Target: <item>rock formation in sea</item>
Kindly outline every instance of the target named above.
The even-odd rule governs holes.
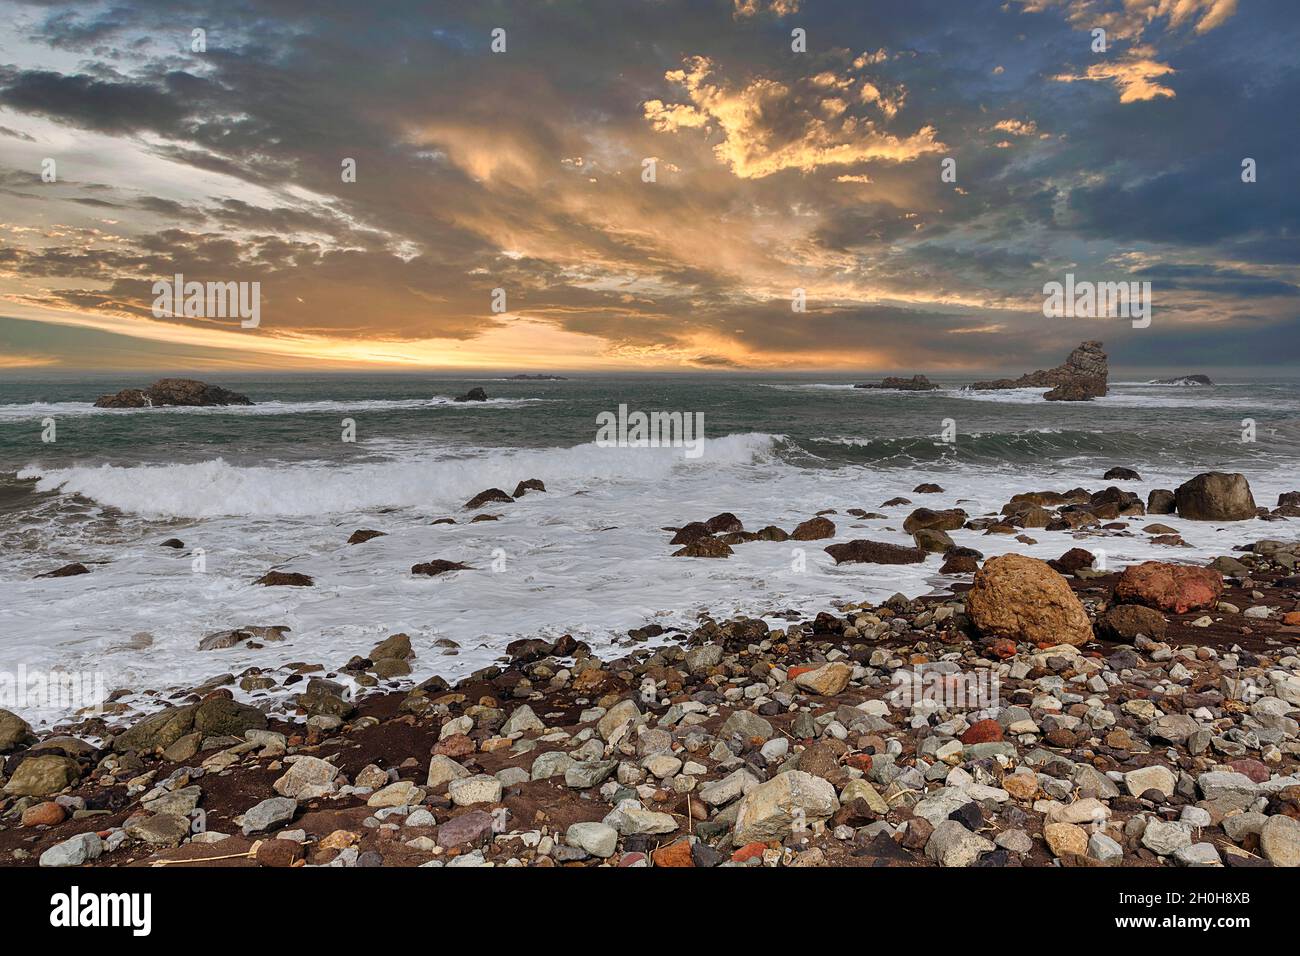
[[[1206,375],[1202,374],[1193,374],[1174,378],[1152,380],[1147,384],[1158,385],[1195,386],[1213,386],[1214,382]]]
[[[856,384],[854,388],[865,389],[878,389],[920,391],[936,390],[938,386],[930,382],[925,375],[914,375],[909,379],[898,377],[886,377],[879,383],[866,383]]]
[[[476,401],[478,402],[487,401],[488,397],[484,389],[480,387],[476,387],[471,389],[463,395],[454,397],[454,401],[459,402],[465,402]]]
[[[1108,359],[1100,341],[1085,341],[1072,351],[1064,364],[1048,370],[1038,370],[1015,379],[1002,379],[973,383],[970,388],[980,390],[1027,388],[1050,388],[1043,398],[1049,401],[1084,401],[1107,395]]]
[[[171,406],[222,406],[237,405],[246,406],[254,404],[247,396],[193,379],[175,378],[162,379],[145,389],[127,388],[116,393],[102,396],[95,403],[95,407],[106,408],[137,408]]]

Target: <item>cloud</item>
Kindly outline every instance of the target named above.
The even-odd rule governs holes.
[[[737,83],[727,82],[707,56],[689,57],[683,69],[666,72],[665,79],[683,90],[689,102],[668,104],[654,98],[643,103],[645,117],[658,132],[704,129],[720,140],[713,147],[714,156],[740,178],[762,178],[784,170],[812,172],[824,166],[840,166],[874,162],[903,163],[946,149],[929,124],[902,136],[885,131],[880,121],[894,118],[906,96],[904,88],[888,95],[853,67],[844,72],[826,71],[788,81],[759,76]],[[861,106],[872,106],[877,117],[861,110]]]
[[[1130,51],[1118,60],[1090,65],[1083,74],[1071,73],[1059,74],[1051,78],[1059,82],[1094,81],[1110,82],[1120,91],[1120,103],[1128,103],[1146,101],[1162,97],[1173,98],[1175,94],[1174,90],[1160,82],[1160,78],[1172,75],[1175,71],[1171,66],[1158,62],[1151,57],[1151,48],[1141,47]]]

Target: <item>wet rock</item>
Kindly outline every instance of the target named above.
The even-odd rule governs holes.
[[[475,495],[462,507],[466,510],[476,510],[490,503],[508,503],[515,500],[499,488],[489,488]]]
[[[954,547],[954,543],[950,536],[945,532],[933,529],[926,529],[922,528],[913,534],[914,541],[917,547],[928,553],[945,553]]]
[[[834,523],[830,519],[823,517],[815,517],[797,525],[791,535],[792,539],[800,541],[815,540],[834,537],[836,530]]]
[[[1176,497],[1173,491],[1165,489],[1154,489],[1149,493],[1146,506],[1147,514],[1173,514],[1176,510]]]
[[[917,508],[904,521],[903,530],[909,534],[913,534],[917,531],[923,529],[942,531],[949,531],[959,529],[965,524],[968,516],[964,510],[957,508],[938,511],[927,508]]]
[[[671,556],[709,558],[724,558],[730,556],[733,552],[730,546],[721,540],[710,537],[705,537],[697,539],[685,547],[673,552]]]
[[[296,572],[273,571],[268,572],[252,583],[264,586],[282,586],[305,587],[313,586],[313,579],[308,575]]]
[[[1116,480],[1125,480],[1142,481],[1140,474],[1131,468],[1121,467],[1115,467],[1106,471],[1102,479],[1107,481]]]
[[[712,534],[738,533],[744,531],[743,524],[737,516],[729,512],[724,512],[710,518],[703,523],[708,532]]]
[[[90,570],[81,563],[72,563],[60,567],[55,570],[36,575],[37,578],[57,578],[73,576],[90,573]]]
[[[523,496],[529,491],[546,492],[546,488],[542,480],[534,478],[523,480],[517,483],[512,496],[517,499]]]
[[[1179,486],[1175,493],[1177,511],[1180,517],[1195,520],[1245,520],[1256,516],[1256,505],[1246,478],[1240,473],[1205,472]]]
[[[431,576],[436,576],[447,572],[473,569],[469,566],[458,562],[453,562],[440,559],[435,559],[430,561],[417,564],[411,567],[411,573],[416,575]]]
[[[853,541],[829,546],[824,549],[835,560],[836,564],[850,563],[903,564],[922,563],[925,558],[925,552],[918,548],[859,539]]]
[[[347,540],[347,544],[352,545],[363,543],[383,535],[384,537],[385,533],[380,531],[367,529],[358,529],[351,534]]]
[[[484,402],[488,400],[488,396],[482,387],[474,387],[462,395],[454,397],[454,402]]]

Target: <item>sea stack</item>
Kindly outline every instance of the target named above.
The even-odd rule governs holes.
[[[1049,401],[1085,401],[1106,395],[1108,375],[1107,357],[1100,341],[1085,341],[1072,351],[1064,364],[1048,370],[1038,370],[1015,379],[1003,379],[973,383],[970,388],[980,390],[1027,388],[1049,388],[1044,398]]]

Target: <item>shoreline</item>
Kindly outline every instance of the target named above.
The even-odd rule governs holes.
[[[414,651],[405,635],[393,635],[348,669],[297,665],[301,724],[232,700],[233,674],[171,698],[172,706],[121,727],[113,716],[75,736],[54,732],[10,746],[2,767],[6,781],[42,779],[46,793],[8,793],[0,804],[0,865],[182,865],[370,865],[873,865],[1297,865],[1300,851],[1300,681],[1299,544],[1259,543],[1201,574],[1224,585],[1207,599],[1193,584],[1155,585],[1121,569],[1093,571],[1088,553],[1076,548],[1057,559],[1064,576],[1039,561],[1010,576],[1017,588],[1030,576],[1054,597],[1025,603],[992,579],[1009,558],[992,556],[969,584],[977,559],[956,547],[948,558],[971,558],[952,594],[843,604],[772,627],[761,619],[708,620],[677,636],[648,625],[629,634],[633,647],[602,662],[574,639],[514,641],[501,661],[451,685],[436,676],[413,688],[378,687],[409,672]],[[1073,625],[1055,614],[1076,599],[1088,629],[1077,646],[1045,638]],[[1130,614],[1160,636],[1120,632],[1133,622],[1111,611],[1188,599],[1194,607]],[[347,672],[372,676],[374,692],[351,702],[334,679]],[[992,700],[948,699],[970,675],[997,687]],[[1022,623],[1019,638],[989,633],[1005,610]],[[1147,524],[1159,519],[1122,497],[1104,502]],[[748,541],[719,514],[708,540]],[[993,616],[969,604],[972,589],[995,592]],[[810,548],[824,544],[812,517],[801,526]],[[934,689],[935,701],[896,696]]]

